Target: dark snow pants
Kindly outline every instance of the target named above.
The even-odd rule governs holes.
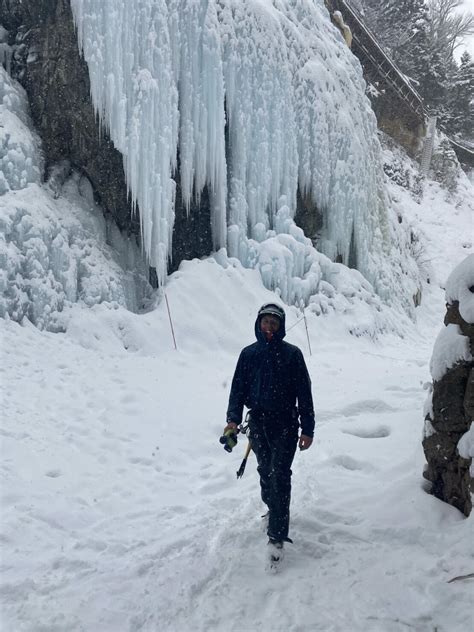
[[[288,537],[289,527],[291,488],[291,466],[295,454],[298,438],[298,424],[297,417],[291,411],[285,415],[257,412],[251,411],[249,423],[249,436],[253,451],[256,455],[258,465],[257,469],[260,475],[261,495],[263,501],[269,508],[268,537],[282,542]]]

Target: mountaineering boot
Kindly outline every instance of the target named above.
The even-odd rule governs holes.
[[[270,538],[268,542],[268,558],[269,566],[271,570],[275,570],[283,559],[284,553],[283,546],[283,542],[281,541]]]

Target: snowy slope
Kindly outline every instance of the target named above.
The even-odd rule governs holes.
[[[474,250],[474,206],[473,185],[466,174],[459,168],[453,191],[449,192],[437,182],[429,178],[421,182],[420,193],[419,168],[416,162],[409,158],[402,149],[382,135],[384,169],[390,176],[386,181],[391,207],[397,216],[408,243],[404,244],[403,250],[409,250],[416,261],[424,280],[444,288],[450,270]]]
[[[391,190],[420,234],[432,262],[416,326],[401,318],[402,336],[356,337],[373,317],[366,301],[351,309],[329,311],[330,317],[307,310],[312,357],[309,353],[300,311],[288,307],[288,340],[303,348],[311,375],[317,414],[316,441],[309,452],[295,456],[291,534],[296,543],[289,547],[281,575],[268,576],[264,569],[266,538],[260,527],[261,505],[253,456],[241,482],[234,477],[243,455],[243,445],[228,456],[219,444],[232,374],[240,347],[251,342],[256,308],[275,295],[263,288],[259,273],[234,263],[225,267],[212,259],[184,263],[166,286],[179,350],[174,350],[164,299],[150,312],[139,315],[105,304],[87,308],[79,304],[69,310],[67,333],[56,334],[0,320],[2,347],[2,505],[3,511],[1,608],[3,628],[17,632],[58,631],[151,632],[246,631],[400,632],[410,627],[420,632],[460,632],[472,627],[472,580],[455,578],[471,574],[474,552],[471,521],[424,492],[422,443],[423,411],[432,347],[444,315],[444,286],[452,265],[463,258],[473,217],[467,197],[455,207],[444,200],[445,193],[431,182],[425,204],[411,206],[409,192],[393,185]]]

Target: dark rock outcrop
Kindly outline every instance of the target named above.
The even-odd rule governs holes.
[[[4,0],[0,14],[0,20],[15,37],[12,74],[24,87],[28,95],[32,119],[42,140],[42,147],[45,157],[45,180],[55,163],[68,160],[71,167],[84,173],[91,182],[98,201],[106,213],[111,213],[120,229],[138,233],[138,217],[132,215],[124,176],[122,156],[115,148],[104,130],[99,130],[99,124],[90,99],[90,86],[87,66],[79,53],[69,0]]]
[[[304,230],[305,235],[311,239],[316,246],[323,227],[323,214],[310,195],[304,195],[298,187],[297,196],[297,204],[295,216],[295,223]]]
[[[378,128],[389,136],[402,146],[412,158],[418,157],[422,144],[422,139],[425,134],[425,126],[422,118],[414,114],[405,102],[398,99],[396,94],[388,87],[382,87],[379,81],[372,76],[364,73],[364,77],[368,83],[375,87],[378,91],[376,96],[369,92],[369,96],[377,121]]]
[[[106,213],[111,214],[120,229],[139,235],[139,208],[132,212],[130,197],[127,192],[122,155],[115,148],[105,129],[101,128],[90,97],[90,85],[87,65],[80,54],[69,0],[0,0],[0,23],[9,31],[14,51],[11,74],[25,87],[29,99],[32,119],[41,138],[45,161],[45,180],[56,164],[68,162],[71,168],[85,174],[91,182],[98,202]],[[188,213],[182,204],[178,183],[177,190],[176,211],[171,258],[171,270],[176,269],[181,260],[208,255],[212,249],[209,202],[206,190],[202,193],[199,203],[195,202]]]
[[[427,462],[424,477],[432,483],[431,491],[435,496],[456,507],[468,517],[472,509],[471,492],[474,492],[474,483],[470,473],[471,459],[463,458],[459,453],[457,447],[461,438],[470,428],[474,415],[474,362],[461,361],[457,363],[438,380],[433,382],[432,411],[425,419],[431,424],[431,431],[426,433],[422,443]],[[471,353],[474,351],[474,325],[463,320],[459,312],[459,305],[457,301],[447,305],[447,311],[444,321],[446,325],[458,325],[462,335],[468,337]]]
[[[178,181],[176,193],[175,210],[175,217],[173,233],[172,251],[168,269],[170,273],[176,270],[182,260],[186,260],[207,255],[213,250],[211,227],[211,215],[209,195],[206,186],[201,194],[198,209],[193,204],[188,214],[182,199],[181,187]]]

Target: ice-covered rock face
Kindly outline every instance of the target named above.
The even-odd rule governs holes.
[[[183,200],[187,205],[207,184],[211,199],[211,216],[214,248],[225,246],[246,265],[253,265],[255,249],[248,239],[259,243],[279,232],[277,213],[284,207],[291,223],[294,216],[298,189],[312,197],[325,216],[320,248],[333,260],[338,254],[347,263],[351,249],[359,270],[373,283],[381,294],[388,293],[387,270],[388,231],[375,119],[366,98],[360,67],[331,22],[322,0],[257,1],[225,0],[143,0],[139,3],[110,0],[71,0],[80,43],[90,71],[92,99],[117,148],[121,151],[132,198],[140,207],[144,246],[151,264],[157,268],[159,280],[164,281],[174,218],[175,183],[172,178],[179,158]],[[290,234],[287,221],[284,232]]]
[[[21,87],[8,76],[4,68],[0,65],[0,318],[10,318],[21,323],[25,317],[38,327],[56,331],[66,329],[65,309],[77,302],[89,307],[104,302],[113,303],[137,311],[149,287],[147,281],[147,269],[135,240],[122,235],[115,225],[103,217],[102,211],[94,202],[91,184],[86,178],[65,168],[63,174],[58,164],[57,178],[51,177],[47,185],[41,184],[40,141],[30,129],[26,97]]]
[[[0,128],[0,195],[12,190],[19,190],[25,188],[29,183],[39,183],[42,169],[38,150],[39,142],[35,135],[30,131],[31,124],[28,116],[24,91],[14,82],[0,64],[0,117],[2,121]]]
[[[470,324],[474,324],[474,253],[467,257],[453,270],[448,279],[446,285],[446,299],[447,303],[451,304],[457,301],[459,304],[459,313],[464,321]]]
[[[124,239],[115,225],[102,217],[100,209],[91,205],[81,190],[84,185],[76,173],[63,187],[57,200],[45,188],[33,183],[20,191],[0,196],[0,318],[8,317],[20,323],[25,316],[37,327],[55,331],[65,330],[67,321],[63,312],[75,302],[88,307],[105,302],[118,304],[136,312],[141,306],[140,301],[147,289],[146,271],[137,246],[132,239]],[[115,253],[105,242],[113,243]]]

